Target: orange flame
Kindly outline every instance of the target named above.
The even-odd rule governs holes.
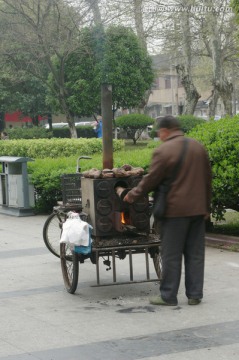
[[[125,225],[130,225],[130,216],[128,212],[121,212],[121,223]]]
[[[126,224],[126,221],[124,212],[122,212],[121,215],[121,222],[122,224]]]

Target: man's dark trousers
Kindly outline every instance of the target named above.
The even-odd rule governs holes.
[[[162,246],[161,250],[162,264],[162,280],[160,284],[160,291],[162,299],[169,303],[173,304],[177,303],[177,296],[181,278],[182,260],[184,254],[186,296],[193,299],[201,299],[203,295],[204,269],[205,249],[205,223],[204,216],[201,216],[165,218],[161,224],[161,234]]]

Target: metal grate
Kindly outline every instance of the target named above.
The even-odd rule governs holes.
[[[96,269],[97,285],[90,285],[93,287],[106,286],[127,284],[134,283],[153,282],[161,280],[161,256],[160,254],[161,250],[161,246],[160,239],[156,241],[151,243],[146,244],[132,245],[109,247],[103,247],[101,248],[93,247],[92,251],[95,255]],[[130,279],[127,281],[117,281],[116,260],[118,250],[124,250],[125,254],[129,255],[129,271]],[[112,256],[112,262],[110,261],[109,266],[112,263],[113,273],[113,282],[107,283],[101,283],[100,278],[100,273],[99,258],[105,256]],[[142,280],[134,280],[133,263],[133,255],[141,253],[145,253],[146,279]],[[150,278],[149,259],[149,254],[153,259],[154,265],[156,272],[157,278]],[[150,250],[155,249],[154,256]]]
[[[82,175],[77,173],[73,173],[75,174],[65,174],[61,176],[62,195],[63,199],[63,205],[81,205],[82,203],[81,190],[81,179]]]

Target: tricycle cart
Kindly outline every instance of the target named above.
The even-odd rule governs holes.
[[[83,264],[88,258],[96,267],[96,286],[115,285],[144,282],[159,281],[161,273],[160,241],[155,226],[150,226],[152,202],[147,198],[142,199],[134,204],[130,205],[122,201],[125,192],[140,181],[141,176],[128,176],[119,178],[89,178],[81,177],[81,192],[82,210],[79,214],[82,219],[93,226],[91,253],[86,255],[79,253],[77,245],[73,248],[67,244],[61,242],[60,247],[61,268],[65,285],[68,292],[72,294],[76,291],[78,283],[79,264]],[[140,280],[135,280],[134,275],[133,257],[137,254],[144,254],[145,264],[145,278]],[[129,265],[129,278],[125,281],[118,281],[117,276],[117,261],[126,259],[128,257]],[[102,283],[100,276],[100,258],[107,269],[105,270],[112,270],[112,282],[108,283]],[[156,272],[157,278],[151,278],[149,262],[151,257]],[[67,185],[63,190],[65,199],[67,200]]]
[[[51,253],[60,258],[63,277],[67,291],[72,294],[76,291],[78,283],[79,264],[83,264],[88,258],[96,268],[96,286],[114,285],[144,282],[159,281],[161,276],[161,267],[160,244],[158,227],[151,215],[152,199],[145,198],[130,207],[121,200],[126,192],[140,181],[141,176],[130,176],[117,178],[109,178],[89,179],[82,177],[79,163],[80,159],[90,159],[86,156],[80,156],[77,160],[77,166],[76,173],[70,174],[63,174],[61,177],[62,199],[47,218],[43,228],[43,237],[45,244]],[[63,225],[71,211],[78,213],[81,219],[93,225],[92,246],[91,253],[86,255],[80,254],[76,246],[73,250],[68,244],[59,244]],[[141,280],[135,280],[135,274],[133,260],[136,254],[144,254],[145,264],[145,278]],[[129,259],[129,279],[123,282],[118,280],[117,265],[118,260]],[[107,270],[112,270],[112,283],[102,283],[100,276],[100,262],[101,258]],[[152,259],[157,278],[150,278],[150,259]]]

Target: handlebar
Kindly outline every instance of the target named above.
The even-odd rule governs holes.
[[[81,172],[80,161],[82,159],[93,159],[91,157],[87,156],[80,156],[79,158],[78,156],[77,162],[76,173],[80,173]]]

